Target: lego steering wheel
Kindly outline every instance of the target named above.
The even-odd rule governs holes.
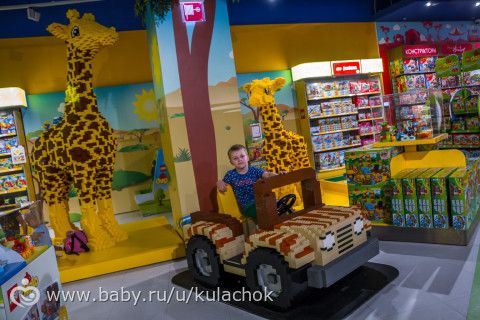
[[[296,198],[295,194],[287,194],[277,201],[277,213],[278,215],[282,215],[287,213],[292,215],[293,211],[291,208],[292,208],[296,200]]]

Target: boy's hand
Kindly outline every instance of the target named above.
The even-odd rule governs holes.
[[[222,180],[219,180],[217,183],[217,189],[221,192],[226,192],[227,188],[227,184]]]

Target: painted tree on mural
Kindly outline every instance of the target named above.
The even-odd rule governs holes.
[[[216,1],[205,1],[204,6],[206,21],[196,24],[191,38],[191,46],[189,42],[186,27],[182,20],[182,15],[179,0],[173,0],[172,5],[172,15],[179,75],[182,92],[183,104],[188,137],[200,209],[208,211],[214,208],[209,194],[217,180],[217,160],[215,135],[211,111],[208,87],[208,69],[209,55],[212,38],[216,5]]]

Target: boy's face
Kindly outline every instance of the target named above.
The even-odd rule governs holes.
[[[230,163],[238,170],[242,170],[248,167],[248,164],[249,158],[247,154],[245,149],[235,151],[231,152],[230,157]]]

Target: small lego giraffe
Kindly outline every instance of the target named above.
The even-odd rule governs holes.
[[[81,18],[78,10],[68,10],[66,15],[70,22],[67,26],[54,22],[46,29],[56,37],[66,42],[68,66],[64,117],[60,122],[47,130],[36,140],[31,154],[32,164],[38,176],[48,209],[51,225],[55,232],[56,240],[63,241],[67,231],[72,229],[68,215],[68,194],[71,183],[76,187],[82,214],[81,225],[89,240],[89,246],[93,250],[100,250],[113,246],[116,242],[128,239],[128,235],[117,223],[114,216],[111,194],[116,144],[113,134],[113,130],[99,111],[92,83],[92,60],[103,47],[112,45],[118,40],[118,34],[113,27],[108,28],[97,23],[93,15],[86,12]]]
[[[250,83],[244,85],[243,89],[249,96],[249,104],[258,108],[262,119],[262,128],[265,140],[262,150],[263,155],[267,161],[268,170],[274,172],[284,171],[288,172],[299,169],[310,167],[310,163],[308,155],[306,143],[303,137],[293,132],[284,129],[281,119],[275,104],[274,93],[281,88],[286,82],[284,78],[277,78],[273,80],[269,78],[265,78],[261,80],[254,80]]]

